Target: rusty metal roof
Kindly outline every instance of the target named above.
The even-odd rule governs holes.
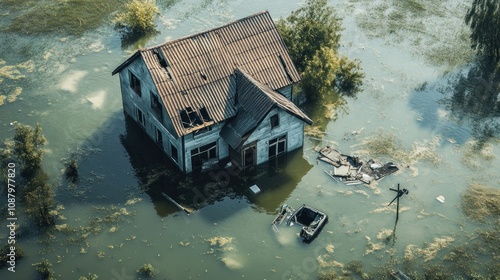
[[[287,49],[269,13],[264,11],[213,29],[169,42],[158,46],[140,50],[114,70],[113,74],[118,73],[140,56],[144,60],[178,136],[185,135],[209,125],[221,122],[236,115],[236,109],[234,105],[236,86],[233,74],[236,68],[242,69],[256,80],[274,90],[299,82],[300,76],[288,53]],[[192,120],[191,116],[202,115],[201,108],[205,108],[210,120],[201,122]],[[197,114],[188,115],[189,110]]]
[[[244,71],[238,69],[235,71],[236,77],[236,82],[238,89],[236,97],[238,101],[238,111],[236,117],[227,122],[221,131],[220,134],[233,149],[240,150],[244,142],[252,131],[259,125],[272,108],[278,107],[284,110],[308,124],[312,124],[312,120],[292,102],[284,96],[256,80]]]

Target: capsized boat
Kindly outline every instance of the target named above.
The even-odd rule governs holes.
[[[308,243],[315,239],[322,229],[326,224],[328,222],[328,218],[327,214],[315,208],[313,208],[304,204],[291,214],[291,215],[286,224],[290,226],[296,223],[302,225],[302,229],[299,235],[305,243]]]

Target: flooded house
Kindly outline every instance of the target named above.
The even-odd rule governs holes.
[[[124,112],[132,118],[173,162],[185,173],[218,163],[225,158],[241,168],[260,164],[288,152],[302,147],[304,124],[312,124],[311,119],[292,102],[292,88],[301,78],[269,13],[265,11],[227,24],[222,26],[152,47],[139,50],[115,69],[112,74],[119,74]]]

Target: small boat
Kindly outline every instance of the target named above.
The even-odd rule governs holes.
[[[325,225],[328,221],[328,217],[326,213],[312,207],[303,204],[294,212],[291,215],[287,222],[289,226],[294,225],[292,224],[297,223],[303,226],[301,231],[299,235],[305,243],[310,243],[314,239],[315,239]]]

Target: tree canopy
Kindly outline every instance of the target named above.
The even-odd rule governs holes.
[[[337,48],[340,40],[341,23],[333,8],[327,5],[327,0],[307,0],[306,5],[293,12],[286,19],[280,19],[277,24],[279,30],[287,45],[290,54],[300,72],[304,71],[307,65],[307,62],[311,60],[316,53],[323,47]]]
[[[287,46],[290,54],[298,70],[303,75],[302,88],[305,92],[309,100],[318,100],[327,94],[333,91],[334,85],[345,92],[354,92],[360,87],[364,74],[360,71],[361,69],[359,62],[354,62],[338,54],[337,50],[339,45],[340,33],[342,31],[341,20],[336,14],[334,8],[328,5],[327,0],[307,0],[306,5],[293,12],[285,19],[280,19],[277,23],[277,27]]]
[[[465,18],[465,22],[471,29],[471,33],[470,37],[471,41],[471,47],[479,52],[479,54],[485,55],[496,62],[500,61],[500,1],[496,0],[473,0],[472,6],[467,12]]]

